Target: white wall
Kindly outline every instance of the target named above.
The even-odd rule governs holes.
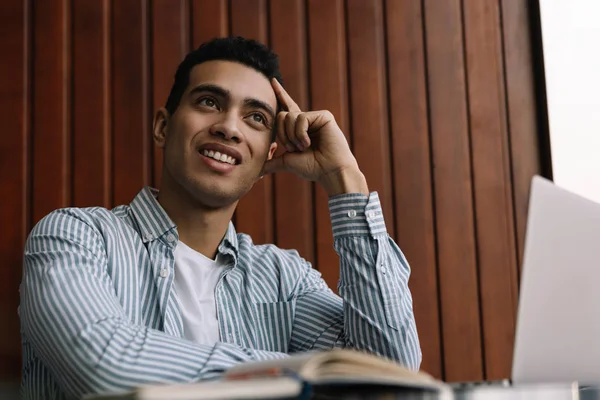
[[[540,0],[542,31],[551,143],[554,180],[556,184],[600,203],[600,0]]]

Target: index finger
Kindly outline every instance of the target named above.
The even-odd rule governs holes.
[[[288,111],[293,112],[301,112],[300,108],[291,97],[283,87],[277,80],[276,78],[272,78],[271,83],[276,95],[278,99],[281,103]]]

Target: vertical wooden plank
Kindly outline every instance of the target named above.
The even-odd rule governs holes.
[[[33,102],[33,183],[32,190],[35,195],[33,199],[33,223],[37,222],[52,210],[70,205],[71,199],[71,169],[70,134],[70,78],[71,74],[70,31],[70,9],[68,0],[42,0],[33,3],[34,49],[33,81],[35,86]]]
[[[310,97],[311,108],[315,110],[326,109],[333,113],[338,124],[349,140],[350,126],[348,112],[347,65],[345,9],[343,0],[308,0],[307,12],[308,16],[310,79]],[[336,290],[339,277],[339,259],[333,247],[333,238],[328,206],[328,197],[326,193],[319,185],[315,185],[314,195],[315,201],[316,265],[327,283],[332,289]]]
[[[107,0],[92,2],[81,0],[76,0],[73,5],[73,174],[73,204],[78,207],[93,206],[109,207],[111,203],[111,158],[110,53],[110,2]]]
[[[434,0],[425,0],[425,14],[430,121],[434,175],[435,211],[436,218],[438,263],[442,320],[445,379],[449,381],[481,380],[483,375],[480,318],[474,225],[469,142],[463,51],[463,39],[461,15],[461,2],[457,0],[440,1]]]
[[[510,377],[514,336],[517,295],[517,273],[510,165],[506,116],[499,3],[494,1],[464,0],[464,15],[470,124],[472,149],[478,254],[485,362],[485,379],[496,380]]]
[[[203,43],[216,37],[224,37],[228,35],[229,29],[229,21],[228,0],[192,0],[192,4],[193,32],[192,36],[193,48],[197,48]]]
[[[347,5],[351,118],[352,124],[353,151],[366,178],[371,191],[378,191],[389,235],[395,236],[389,138],[387,92],[385,46],[382,0],[348,0]]]
[[[0,2],[0,52],[3,56],[3,61],[0,65],[0,76],[4,77],[0,97],[0,106],[7,116],[4,122],[5,135],[0,142],[0,196],[1,200],[0,219],[4,228],[0,234],[0,254],[2,258],[2,274],[3,278],[0,282],[0,321],[3,326],[0,343],[0,381],[18,381],[20,374],[20,347],[19,320],[16,312],[19,302],[18,288],[21,277],[22,251],[28,230],[29,190],[28,180],[29,176],[30,108],[30,15],[29,2]]]
[[[113,59],[113,194],[113,205],[129,203],[143,186],[150,183],[150,144],[151,134],[148,107],[149,96],[148,85],[148,9],[147,0],[121,0],[113,2]]]
[[[508,114],[508,122],[512,168],[513,196],[515,219],[519,273],[521,269],[524,246],[531,179],[534,175],[541,173],[540,144],[538,138],[539,133],[536,117],[536,104],[533,65],[533,50],[530,32],[529,7],[531,2],[501,0],[502,28],[504,47],[505,78]]]
[[[252,236],[254,243],[260,244],[265,243],[273,243],[274,239],[273,224],[273,214],[274,210],[272,176],[266,176],[257,182],[251,190],[238,204],[235,217],[237,230],[248,234]],[[231,34],[249,39],[254,39],[267,44],[267,9],[265,0],[231,0]]]
[[[306,25],[305,4],[303,0],[271,0],[270,5],[271,37],[271,48],[280,56],[280,66],[286,89],[303,110],[308,110],[306,38]],[[283,248],[297,249],[301,256],[314,264],[313,192],[311,183],[303,180],[290,172],[282,172],[274,175],[274,187],[276,239],[277,245]]]
[[[413,295],[414,310],[423,356],[421,368],[438,378],[442,378],[442,366],[438,287],[436,259],[429,132],[423,32],[423,20],[422,3],[411,0],[387,0],[385,4],[390,106],[394,177],[395,209],[398,242],[411,266],[410,288]]]
[[[231,34],[235,36],[241,36],[247,39],[254,39],[266,44],[268,40],[268,29],[266,0],[230,0],[230,8]]]
[[[187,0],[174,1],[170,0],[154,0],[152,7],[152,85],[153,91],[152,112],[156,112],[159,108],[164,107],[172,85],[177,67],[189,50],[189,4]],[[152,144],[153,152],[153,186],[159,186],[161,179],[163,152]]]

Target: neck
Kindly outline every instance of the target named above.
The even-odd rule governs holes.
[[[206,207],[193,198],[177,184],[171,184],[169,179],[162,179],[158,200],[177,227],[179,239],[193,249],[211,259],[215,259],[219,245],[224,237],[236,206],[237,202],[229,206],[217,209]]]

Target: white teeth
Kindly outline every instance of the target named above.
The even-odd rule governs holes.
[[[234,158],[223,153],[223,154],[217,151],[216,152],[212,150],[203,150],[202,153],[205,156],[212,158],[216,160],[234,165],[236,164],[236,160]]]

